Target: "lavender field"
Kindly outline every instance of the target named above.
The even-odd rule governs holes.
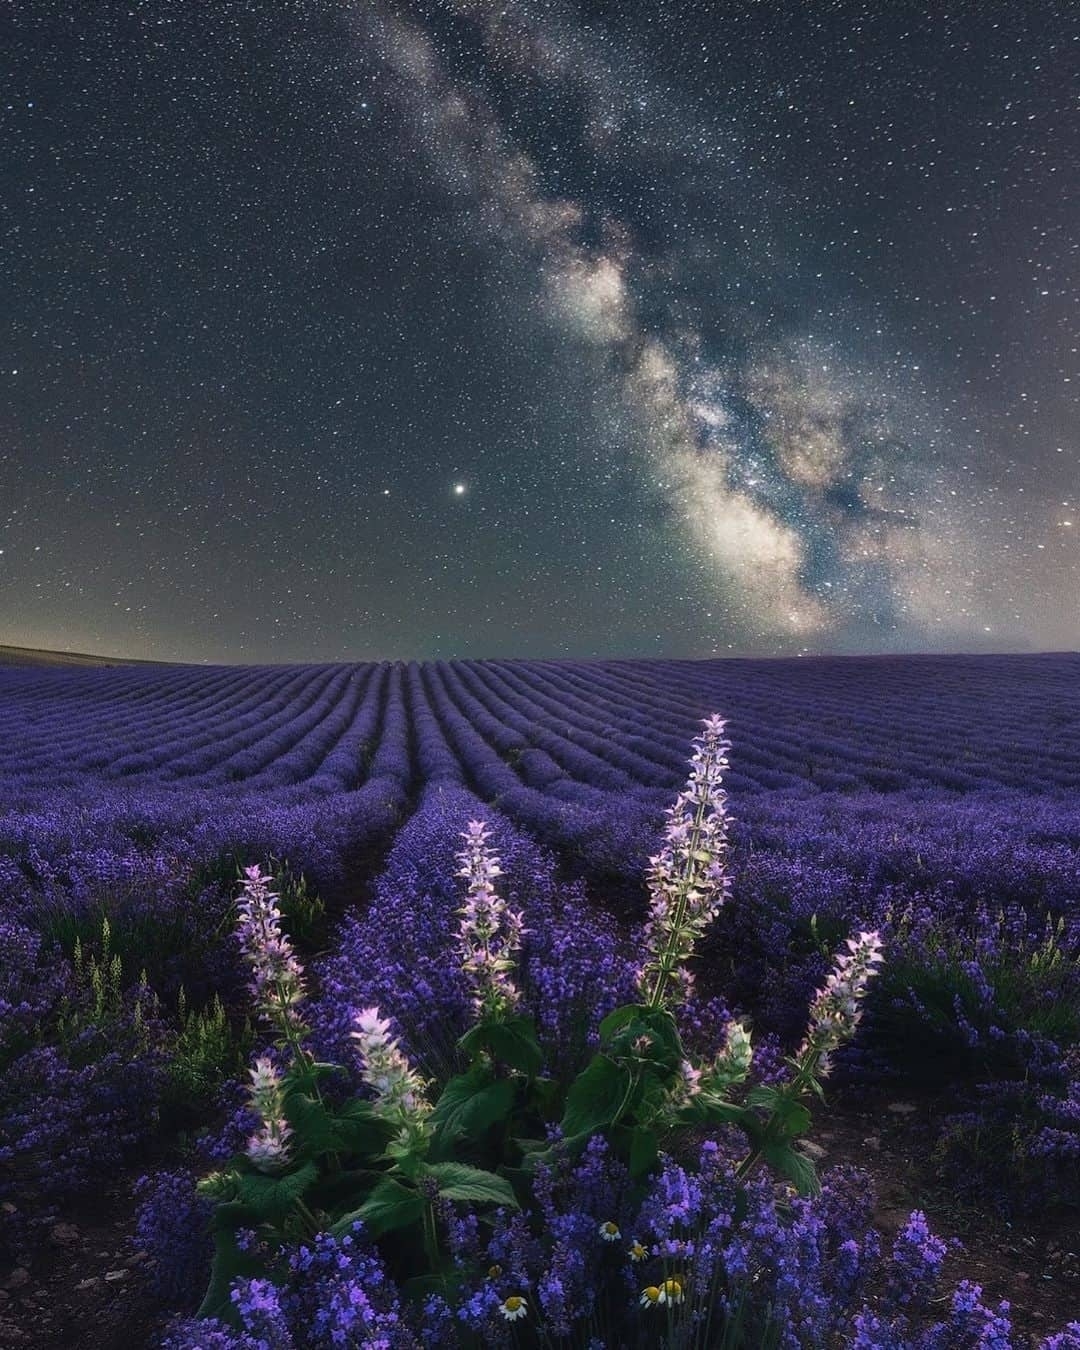
[[[1074,1238],[1080,1203],[1080,655],[699,661],[469,661],[273,667],[0,665],[0,1183],[5,1210],[0,1343],[194,1346],[661,1345],[896,1348],[1080,1346],[1080,1246]],[[300,1220],[237,1221],[239,1265],[208,1304],[214,1197],[194,1186],[274,1123],[248,1072],[285,1073],[291,1051],[252,1001],[250,952],[236,938],[243,869],[259,867],[276,895],[305,1054],[346,1068],[352,1092],[371,1082],[357,1056],[356,1015],[375,1009],[431,1094],[459,1075],[476,1007],[460,948],[466,885],[459,853],[470,821],[486,822],[492,885],[525,927],[511,958],[515,1006],[532,1021],[539,1059],[482,1085],[543,1079],[554,1103],[601,1043],[603,1018],[635,1002],[648,932],[650,870],[704,719],[718,712],[732,746],[715,810],[727,831],[716,917],[701,936],[676,1021],[690,1062],[750,1031],[754,1068],[730,1087],[738,1110],[766,1109],[768,1089],[785,1084],[816,999],[847,939],[873,930],[884,954],[861,996],[859,1025],[830,1058],[805,1151],[817,1160],[820,1188],[791,1169],[739,1168],[734,1124],[657,1134],[647,1167],[620,1156],[613,1122],[578,1153],[552,1154],[533,1208],[431,1200],[441,1284],[409,1288],[400,1231],[332,1229],[312,1199]],[[93,1195],[109,1191],[135,1260],[110,1287],[89,1268],[84,1292],[56,1274],[56,1247]],[[282,1186],[305,1158],[297,1142],[264,1172]],[[327,1079],[327,1110],[347,1094],[341,1075]],[[905,1162],[884,1156],[906,1121]],[[477,1164],[487,1135],[460,1127]],[[979,1248],[998,1253],[980,1290]],[[1030,1242],[1011,1268],[1007,1234]],[[503,1160],[498,1181],[517,1185],[517,1166]],[[902,1196],[875,1205],[875,1183]]]

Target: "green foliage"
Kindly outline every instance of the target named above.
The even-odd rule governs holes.
[[[385,1176],[379,1180],[369,1197],[362,1206],[333,1225],[331,1231],[343,1235],[357,1218],[363,1222],[375,1237],[420,1222],[425,1208],[425,1199],[416,1189],[391,1176]]]
[[[222,1083],[240,1072],[253,1040],[251,1021],[246,1019],[240,1031],[233,1030],[220,997],[216,994],[204,1008],[196,1010],[188,1008],[185,991],[181,986],[177,1003],[177,1030],[168,1051],[164,1108],[167,1112],[196,1113],[200,1107],[211,1100]]]
[[[419,1175],[421,1180],[429,1178],[437,1182],[439,1198],[487,1206],[517,1208],[517,1201],[509,1182],[504,1178],[486,1170],[456,1162],[443,1162],[424,1167]]]
[[[304,874],[293,872],[287,860],[271,857],[268,869],[273,879],[272,888],[278,895],[278,907],[282,916],[284,929],[297,947],[309,951],[316,951],[324,945],[326,936],[326,913],[324,901],[309,887]]]
[[[907,943],[911,921],[903,916],[898,924],[898,954],[883,974],[873,1002],[877,1036],[897,1061],[904,1061],[923,1081],[986,1076],[1016,1078],[1025,1077],[1028,1037],[1045,1037],[1064,1045],[1080,1042],[1080,951],[1068,946],[1064,921],[1047,917],[1041,938],[1017,934],[1012,926],[1015,916],[978,914],[970,930],[943,925],[929,932],[914,950]]]
[[[281,1173],[263,1174],[244,1154],[233,1160],[231,1171],[202,1184],[202,1193],[216,1200],[218,1230],[254,1226],[274,1250],[293,1237],[326,1229],[342,1235],[359,1219],[376,1238],[401,1232],[414,1263],[407,1274],[422,1283],[453,1278],[452,1264],[440,1247],[435,1203],[450,1201],[480,1212],[517,1207],[539,1165],[553,1161],[556,1149],[540,1136],[557,1121],[564,1141],[557,1148],[575,1153],[599,1132],[626,1162],[632,1178],[640,1182],[656,1166],[660,1152],[680,1129],[735,1124],[746,1134],[751,1148],[739,1172],[744,1177],[762,1162],[807,1195],[818,1189],[813,1164],[792,1145],[811,1124],[803,1097],[819,1089],[815,1054],[791,1062],[792,1078],[784,1085],[753,1088],[740,1103],[727,1092],[746,1072],[725,1071],[722,1059],[700,1079],[705,1088],[687,1092],[684,1078],[686,1053],[671,1010],[637,1003],[616,1010],[601,1023],[601,1047],[566,1089],[538,1075],[540,1054],[533,1023],[522,1017],[481,1020],[458,1044],[470,1064],[446,1082],[432,1108],[413,1128],[402,1130],[400,1118],[381,1115],[377,1101],[353,1100],[339,1106],[323,1100],[316,1083],[335,1066],[314,1064],[301,1052],[284,1075],[282,1111],[291,1130],[288,1163]],[[228,1287],[221,1269],[234,1269],[238,1253],[219,1233],[214,1273],[204,1308],[220,1306],[220,1291]]]
[[[481,1021],[461,1039],[460,1048],[472,1057],[482,1052],[509,1068],[531,1076],[539,1072],[543,1057],[534,1026],[530,1018],[518,1016]]]
[[[107,917],[102,916],[97,950],[84,945],[80,936],[75,939],[72,962],[74,995],[63,1000],[58,1011],[57,1034],[59,1041],[70,1051],[88,1029],[102,1033],[101,1045],[121,1039],[131,1042],[132,1050],[145,1049],[148,1036],[148,1020],[157,1014],[157,1001],[149,987],[145,971],[141,973],[134,995],[133,1008],[128,1009],[124,988],[124,970],[122,958],[113,948],[113,930]]]
[[[431,1122],[435,1129],[435,1152],[450,1148],[462,1136],[474,1139],[480,1137],[489,1127],[509,1117],[517,1095],[517,1085],[510,1078],[496,1079],[489,1065],[477,1063],[465,1073],[453,1078],[447,1083],[431,1116]]]
[[[76,938],[73,956],[73,966],[76,986],[86,1005],[84,1015],[89,1023],[101,1029],[119,1019],[123,1008],[122,972],[122,958],[111,950],[112,933],[108,918],[103,916],[100,931],[101,938],[99,954],[84,951],[81,939]]]

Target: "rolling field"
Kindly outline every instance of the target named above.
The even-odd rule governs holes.
[[[1080,1205],[1080,655],[820,658],[792,661],[470,661],[267,667],[0,665],[0,927],[8,955],[0,974],[0,1179],[13,1220],[4,1241],[15,1266],[32,1271],[50,1224],[93,1190],[157,1163],[141,1194],[134,1244],[143,1252],[145,1344],[156,1343],[164,1310],[192,1311],[205,1287],[208,1243],[192,1182],[243,1142],[245,1063],[274,1037],[248,1021],[247,975],[234,935],[239,869],[259,864],[274,874],[287,929],[305,966],[307,1031],[318,1058],[349,1063],[354,1013],[377,1005],[428,1082],[446,1083],[471,1014],[455,948],[463,890],[454,856],[469,820],[486,820],[502,863],[501,892],[525,916],[521,996],[535,1022],[546,1073],[561,1082],[594,1046],[602,1016],[634,997],[650,866],[703,719],[718,711],[728,725],[729,895],[698,948],[695,991],[679,1017],[688,1051],[707,1056],[737,1015],[751,1025],[761,1083],[780,1082],[838,948],[860,929],[880,932],[885,952],[854,1041],[835,1056],[829,1100],[902,1107],[921,1141],[898,1202],[917,1209],[932,1199],[971,1236],[1028,1224],[1040,1286],[1002,1257],[984,1278],[1019,1311],[964,1310],[951,1289],[970,1266],[948,1267],[939,1292],[932,1239],[887,1221],[880,1268],[848,1207],[834,1255],[790,1270],[746,1249],[770,1295],[727,1340],[661,1339],[653,1326],[605,1343],[902,1347],[1037,1345],[1080,1303],[1080,1271],[1068,1239]],[[520,1269],[535,1294],[529,1327],[503,1326],[494,1303],[439,1343],[431,1323],[415,1334],[432,1344],[531,1343],[546,1309],[548,1344],[587,1344],[585,1315],[555,1314],[550,1269]],[[862,1243],[864,1274],[840,1278],[842,1243]],[[852,1185],[840,1172],[825,1192],[834,1219]],[[112,1344],[111,1314],[100,1312],[98,1344]],[[86,1309],[65,1304],[71,1326]]]

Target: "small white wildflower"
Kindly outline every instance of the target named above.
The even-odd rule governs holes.
[[[511,1295],[504,1300],[499,1310],[503,1318],[507,1321],[515,1321],[525,1318],[527,1314],[527,1305],[525,1299],[518,1295]]]
[[[684,1300],[683,1284],[677,1279],[668,1277],[662,1284],[659,1289],[658,1302],[672,1304],[681,1304]]]
[[[610,1220],[604,1222],[599,1225],[599,1233],[602,1239],[607,1242],[613,1242],[618,1241],[621,1237],[621,1232],[616,1224]]]
[[[745,1078],[750,1069],[753,1057],[753,1049],[750,1033],[740,1021],[732,1020],[726,1027],[724,1048],[721,1057],[725,1071],[739,1079]]]
[[[289,1141],[292,1132],[290,1127],[284,1120],[265,1121],[258,1131],[249,1138],[244,1151],[257,1170],[267,1173],[282,1170],[290,1162]]]
[[[659,1287],[655,1286],[649,1286],[641,1291],[639,1298],[639,1302],[642,1307],[652,1307],[657,1305],[661,1300],[661,1291]]]

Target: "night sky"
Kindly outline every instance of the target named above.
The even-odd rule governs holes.
[[[0,642],[190,661],[278,661],[467,656],[693,656],[843,651],[1064,649],[1080,644],[1080,4],[879,0],[336,1],[23,0],[0,8]]]

